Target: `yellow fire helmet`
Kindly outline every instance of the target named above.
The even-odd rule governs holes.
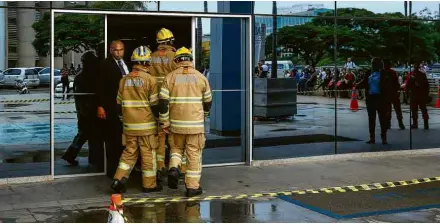
[[[186,47],[182,47],[178,49],[175,54],[175,60],[178,59],[189,61],[189,60],[193,60],[192,52],[191,49],[187,49]]]
[[[133,51],[133,53],[131,57],[131,61],[136,62],[142,64],[146,63],[151,61],[151,50],[146,46],[141,46],[137,48]],[[142,63],[143,62],[145,63]]]
[[[157,36],[156,39],[158,43],[163,43],[168,42],[174,40],[174,38],[173,33],[169,30],[165,28],[163,28],[157,32]]]

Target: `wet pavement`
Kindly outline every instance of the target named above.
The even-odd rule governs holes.
[[[352,219],[335,219],[284,201],[277,198],[266,198],[268,199],[249,200],[210,201],[206,202],[185,202],[163,203],[128,205],[124,206],[124,215],[129,223],[188,223],[192,222],[201,223],[218,223],[222,222],[231,223],[282,223],[299,222],[303,223],[316,222],[324,223],[337,222],[439,222],[440,210],[435,208],[431,209],[374,216]],[[21,222],[82,223],[103,223],[107,222],[108,216],[108,205],[104,203],[88,204],[48,208],[39,208],[13,211],[8,213],[0,212],[0,222]]]

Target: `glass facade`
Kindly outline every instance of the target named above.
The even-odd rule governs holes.
[[[169,1],[101,2],[24,2],[0,2],[0,15],[4,17],[0,22],[0,133],[0,178],[33,177],[40,176],[101,175],[107,172],[105,145],[95,146],[89,141],[79,140],[81,127],[74,98],[80,95],[73,92],[73,80],[82,70],[81,58],[86,51],[93,51],[101,61],[110,56],[109,47],[114,40],[122,40],[125,45],[124,60],[131,71],[130,56],[136,46],[147,45],[153,50],[157,49],[156,33],[162,26],[172,30],[176,38],[175,47],[187,46],[194,50],[195,68],[207,77],[212,89],[213,104],[210,115],[205,121],[206,145],[202,162],[207,166],[249,164],[254,160],[268,160],[351,153],[437,148],[440,143],[435,139],[438,132],[437,111],[440,106],[438,87],[440,83],[440,31],[439,2],[383,2],[376,4],[367,1],[307,2],[293,1],[223,2],[199,1],[186,3]],[[81,149],[76,154],[77,164],[69,164],[63,159],[68,149],[77,146]],[[99,134],[100,122],[90,121],[90,129]],[[61,79],[64,67],[68,73],[68,80],[64,87]],[[379,80],[389,77],[378,86],[373,83],[374,76]],[[19,83],[24,80],[30,93]],[[58,10],[55,16],[51,19],[51,10]],[[84,94],[83,98],[92,99],[93,95]],[[50,55],[52,47],[55,55]],[[132,13],[123,15],[117,12]]]

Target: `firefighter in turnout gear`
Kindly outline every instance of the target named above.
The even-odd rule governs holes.
[[[159,44],[157,49],[152,55],[150,74],[155,77],[158,85],[159,90],[166,75],[170,73],[175,70],[177,66],[174,60],[176,50],[172,45],[174,40],[174,36],[172,32],[166,28],[162,28],[162,29],[158,31],[156,39]],[[157,168],[159,172],[163,175],[165,170],[166,142],[166,133],[159,129],[159,147],[157,153]]]
[[[125,138],[125,145],[126,147],[121,156],[119,164],[111,187],[117,192],[121,193],[125,192],[125,184],[136,162],[139,153],[138,148],[140,149],[142,174],[142,191],[147,192],[162,191],[162,186],[156,181],[157,170],[156,153],[158,146],[157,126],[158,108],[158,90],[155,78],[149,74],[149,70],[151,58],[151,53],[147,46],[141,46],[134,50],[131,59],[135,64],[133,67],[133,72],[121,79],[117,98],[117,102],[120,106],[120,112],[122,113],[123,131]]]
[[[208,80],[201,73],[194,69],[193,64],[193,59],[191,51],[184,47],[176,51],[175,59],[178,68],[174,71],[167,75],[160,90],[159,98],[160,106],[160,111],[159,115],[160,125],[166,133],[169,133],[169,142],[171,149],[171,155],[168,174],[168,186],[172,189],[177,189],[180,173],[179,168],[185,155],[187,159],[187,168],[185,176],[185,184],[187,189],[186,196],[190,197],[202,194],[202,190],[200,183],[202,164],[202,151],[205,145],[204,124],[204,118],[208,116],[212,101],[211,91]]]

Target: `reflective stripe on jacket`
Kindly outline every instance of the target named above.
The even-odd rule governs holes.
[[[177,67],[176,63],[174,62],[175,50],[172,46],[162,44],[157,47],[159,48],[150,56],[152,57],[151,62],[150,74],[156,78],[157,83],[160,89],[160,87],[166,75],[170,73],[176,69]]]
[[[136,136],[143,136],[155,134],[157,133],[157,121],[150,107],[158,104],[158,90],[155,78],[149,74],[147,69],[140,65],[136,65],[132,68],[135,71],[126,76],[121,79],[117,99],[117,103],[121,105],[122,109],[124,134]]]
[[[212,100],[211,90],[208,81],[205,76],[193,68],[192,62],[183,62],[178,64],[178,68],[174,71],[167,75],[160,90],[159,98],[167,102],[168,106],[168,110],[160,112],[159,119],[166,127],[170,126],[170,131],[179,134],[199,134],[204,133],[204,118],[210,111],[204,111],[204,103],[210,103]]]

